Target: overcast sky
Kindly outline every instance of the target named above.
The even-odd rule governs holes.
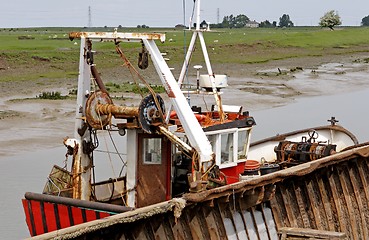
[[[93,27],[100,27],[104,26],[115,27],[120,25],[130,27],[144,24],[153,27],[170,27],[184,22],[183,11],[183,0],[57,0],[0,0],[0,28],[19,27],[31,27],[70,26],[83,27],[89,25],[89,5],[91,9],[91,23]],[[240,0],[201,0],[202,6],[202,19],[212,23],[218,23],[218,8],[220,23],[225,15],[234,15],[243,14],[258,22],[266,20],[279,22],[279,18],[284,14],[288,14],[293,23],[298,26],[318,26],[319,19],[326,12],[330,10],[337,10],[341,18],[343,25],[359,26],[363,17],[369,16],[369,0],[264,0],[260,1]],[[184,0],[186,7],[186,26],[192,12],[193,0]]]

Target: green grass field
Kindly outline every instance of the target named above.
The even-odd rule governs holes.
[[[267,62],[272,60],[310,56],[320,56],[328,54],[347,54],[357,52],[369,52],[369,27],[341,27],[333,31],[316,27],[295,27],[286,29],[277,28],[239,29],[216,29],[204,33],[207,42],[209,54],[213,63],[236,64],[247,64]],[[79,44],[78,40],[70,41],[67,34],[71,31],[88,31],[84,29],[61,28],[39,28],[35,29],[0,29],[0,81],[25,80],[33,80],[41,78],[57,79],[62,78],[71,78],[77,76]],[[170,57],[172,65],[180,66],[184,57],[184,46],[188,45],[192,32],[172,29],[145,29],[146,32],[155,32],[166,33],[167,42],[163,44],[158,43],[160,49]],[[108,69],[122,62],[115,52],[113,43],[100,43],[93,45],[98,52],[98,59],[105,59],[99,63],[99,67]],[[122,47],[127,55],[135,58],[140,50],[140,44],[122,44]],[[132,28],[134,29],[120,29],[121,32],[136,32],[143,29]],[[97,28],[90,31],[113,31],[113,28]],[[199,51],[195,51],[193,58],[195,62],[200,56]]]

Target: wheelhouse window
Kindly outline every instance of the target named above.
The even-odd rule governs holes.
[[[143,163],[146,164],[161,164],[162,162],[161,156],[162,148],[162,139],[160,138],[144,138],[143,141],[143,153],[142,151],[143,157],[142,155]]]
[[[238,131],[238,147],[237,151],[238,155],[238,159],[246,159],[246,154],[248,149],[247,149],[249,145],[249,135],[250,131],[249,129],[246,129]]]
[[[233,156],[234,138],[233,140],[234,133],[223,133],[225,134],[221,134],[221,162],[222,164],[225,163],[233,162],[234,161]]]
[[[212,146],[212,150],[216,155],[216,163],[220,166],[227,166],[235,164],[239,161],[245,161],[247,152],[249,147],[250,133],[251,128],[243,128],[239,129],[235,128],[234,129],[220,130],[206,133],[209,140]]]

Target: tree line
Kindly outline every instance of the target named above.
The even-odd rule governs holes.
[[[234,16],[235,15],[224,16],[223,21],[217,24],[210,24],[210,27],[215,28],[242,28],[247,26],[247,24],[252,22],[249,17],[243,14],[238,14],[240,15]],[[341,19],[337,11],[331,10],[323,15],[320,19],[319,26],[323,27],[327,27],[333,30],[335,26],[338,26],[342,24]],[[279,19],[278,25],[276,21],[272,21],[266,20],[259,23],[257,27],[262,27],[266,28],[271,27],[293,27],[294,25],[288,14],[283,14]],[[362,19],[361,26],[369,26],[369,15]]]

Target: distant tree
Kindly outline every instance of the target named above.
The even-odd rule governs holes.
[[[290,20],[290,16],[287,14],[283,14],[282,17],[279,18],[279,26],[282,27],[293,27],[294,25],[292,21]]]
[[[320,19],[319,25],[322,27],[327,27],[331,29],[332,30],[334,30],[334,27],[342,24],[340,17],[336,11],[332,10],[323,15]]]
[[[231,16],[224,16],[222,23],[222,26],[225,28],[233,28],[233,24],[234,20],[232,19],[234,19],[233,15],[229,15]]]
[[[277,22],[275,21],[274,20],[272,24],[274,28],[275,27],[277,26]]]
[[[271,21],[266,20],[264,21],[262,21],[259,26],[261,27],[268,28],[273,27],[272,23],[269,22]]]
[[[246,26],[247,22],[251,21],[250,20],[247,16],[243,14],[240,14],[235,17],[233,15],[227,16],[226,15],[223,19],[222,26],[224,28],[241,28]]]
[[[210,24],[210,27],[213,28],[223,28],[223,27],[222,23],[217,23],[219,24]]]
[[[123,28],[122,25],[119,25],[118,28],[119,29]]]
[[[150,27],[144,24],[142,25],[137,25],[137,28],[148,28]]]
[[[234,23],[235,28],[242,28],[246,26],[246,25],[250,20],[246,15],[242,14],[238,15],[237,15],[234,20],[235,20]]]
[[[365,17],[362,19],[361,25],[364,26],[369,26],[369,15]]]

